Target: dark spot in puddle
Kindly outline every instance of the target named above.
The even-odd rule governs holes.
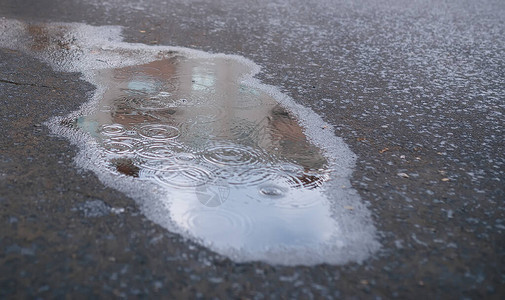
[[[272,110],[272,115],[275,116],[279,116],[288,118],[292,119],[292,118],[288,111],[287,111],[283,108],[280,106],[275,106]]]
[[[139,174],[140,168],[134,164],[133,160],[128,158],[119,158],[117,159],[113,159],[111,162],[115,167],[118,172],[125,175],[133,177],[139,177]]]

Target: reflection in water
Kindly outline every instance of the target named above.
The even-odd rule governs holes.
[[[334,135],[332,130],[321,130],[328,125],[311,110],[297,104],[274,88],[267,87],[252,77],[260,71],[260,67],[240,56],[213,54],[189,49],[126,43],[121,41],[119,26],[96,27],[78,23],[38,24],[0,18],[0,46],[29,54],[49,64],[56,70],[66,72],[80,72],[85,80],[98,88],[87,103],[64,118],[56,116],[46,123],[53,133],[67,138],[80,148],[75,159],[77,166],[94,172],[103,183],[122,192],[136,200],[146,217],[167,229],[190,237],[213,250],[240,262],[257,260],[278,264],[290,265],[362,261],[379,248],[370,214],[349,182],[355,157],[343,141]],[[292,114],[304,119],[306,133],[324,149],[325,157],[308,140]]]
[[[141,65],[102,71],[98,74],[100,81],[107,83],[107,89],[95,113],[78,119],[78,126],[92,134],[103,147],[112,170],[142,180],[154,181],[166,189],[172,220],[185,231],[217,250],[228,248],[259,252],[274,247],[303,246],[316,246],[336,234],[336,226],[330,216],[328,204],[319,188],[327,178],[326,160],[317,148],[309,142],[294,117],[266,93],[236,81],[246,70],[243,65],[224,59],[191,59],[178,56]]]
[[[49,50],[52,48],[52,50],[61,51],[70,50],[70,46],[71,40],[65,37],[65,28],[62,26],[58,26],[49,31],[46,26],[38,24],[26,24],[26,30],[29,36],[30,43],[30,49],[34,51],[38,51]]]

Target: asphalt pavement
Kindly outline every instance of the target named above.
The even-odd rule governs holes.
[[[343,138],[358,158],[350,183],[371,212],[381,246],[380,251],[361,263],[290,267],[274,266],[259,262],[237,264],[147,220],[134,200],[102,184],[95,174],[77,168],[73,160],[78,150],[65,139],[52,134],[44,124],[50,117],[67,115],[86,101],[95,88],[75,73],[56,72],[49,66],[20,51],[0,48],[0,225],[0,298],[111,298],[267,298],[441,298],[445,299],[502,298],[505,293],[505,141],[505,3],[501,1],[265,1],[89,1],[1,1],[0,17],[28,22],[77,22],[92,25],[122,25],[125,42],[188,47],[209,52],[242,55],[263,67],[258,79],[279,88],[298,103],[310,108],[335,128],[335,135]]]

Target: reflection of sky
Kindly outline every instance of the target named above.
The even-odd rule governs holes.
[[[157,81],[146,76],[145,77],[135,78],[132,80],[128,82],[128,89],[141,92],[150,93],[155,93],[158,89],[158,85]]]
[[[251,94],[255,96],[260,97],[260,93],[257,90],[247,86],[243,84],[240,84],[240,92],[246,94]]]
[[[81,117],[77,119],[77,126],[87,132],[91,135],[96,138],[100,138],[101,137],[98,133],[98,131],[99,123],[96,121],[88,118],[82,117]]]
[[[215,75],[211,73],[205,72],[206,70],[201,68],[195,67],[194,69],[193,67],[192,82],[192,90],[199,91],[204,90],[215,85]]]
[[[269,199],[259,193],[258,186],[230,187],[229,199],[217,207],[208,207],[201,204],[196,194],[189,191],[177,191],[171,196],[177,199],[184,199],[184,201],[170,201],[171,217],[178,225],[192,234],[195,238],[212,243],[212,248],[224,251],[228,249],[243,249],[255,253],[260,253],[275,247],[305,247],[316,248],[338,234],[339,230],[331,216],[323,195],[318,190],[296,189],[291,189],[284,195],[275,199]],[[286,205],[288,201],[291,205]]]

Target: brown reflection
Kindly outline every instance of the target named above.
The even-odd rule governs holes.
[[[140,168],[134,164],[133,160],[128,158],[117,158],[119,159],[115,159],[111,160],[112,165],[114,166],[119,173],[129,176],[134,177],[139,177]]]
[[[30,43],[31,50],[36,51],[41,51],[46,50],[51,47],[56,47],[57,49],[70,50],[70,45],[72,41],[65,39],[65,28],[60,26],[52,26],[50,30],[46,25],[36,24],[26,24],[26,30],[31,39],[31,45]]]
[[[303,130],[292,115],[282,107],[278,105],[273,109],[269,118],[270,124],[272,131],[278,133],[273,135],[272,140],[277,141],[277,144],[281,145],[280,150],[283,156],[291,158],[301,164],[304,168],[304,174],[297,176],[298,182],[296,184],[306,187],[313,188],[319,187],[326,180],[325,176],[321,176],[325,171],[326,161],[314,146],[307,141]],[[316,171],[319,175],[309,173]]]
[[[283,157],[287,157],[299,163],[307,170],[317,170],[324,169],[326,165],[326,161],[315,146],[308,142],[302,128],[291,114],[282,107],[278,105],[271,110],[268,120],[271,138],[274,145],[278,146],[277,148]]]
[[[303,169],[303,174],[295,176],[298,182],[294,184],[313,188],[319,186],[325,179],[324,174],[327,163],[317,147],[308,142],[302,128],[294,117],[271,97],[262,91],[242,85],[237,80],[246,70],[245,66],[223,59],[188,59],[179,55],[168,59],[160,60],[143,65],[103,71],[99,73],[102,82],[106,82],[109,86],[100,104],[100,110],[91,118],[100,125],[109,124],[120,124],[126,129],[134,132],[144,125],[161,124],[177,127],[182,133],[176,140],[198,150],[207,143],[224,141],[265,150],[276,162],[288,162],[297,164]],[[125,175],[138,176],[138,170],[132,167],[134,162],[115,162],[116,169]]]

